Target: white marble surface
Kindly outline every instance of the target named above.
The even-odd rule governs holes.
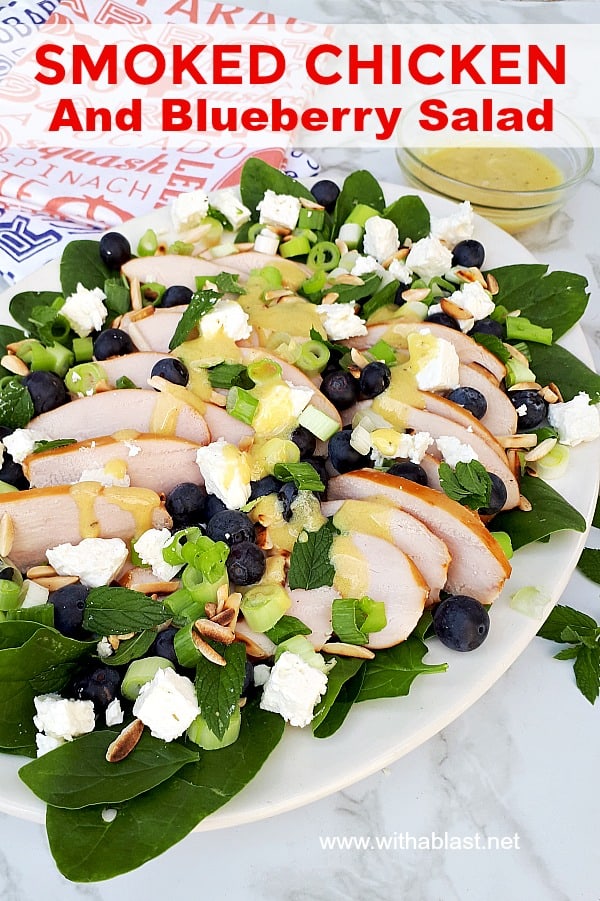
[[[68,901],[135,896],[153,901],[167,897],[294,901],[407,899],[411,901],[495,901],[508,898],[547,901],[597,901],[600,896],[600,857],[597,851],[597,786],[600,715],[576,690],[570,664],[552,660],[556,646],[536,638],[500,681],[454,724],[393,766],[328,799],[268,821],[220,832],[194,834],[163,856],[134,873],[99,885],[71,885],[55,871],[42,827],[0,815],[0,900],[5,901]],[[583,323],[598,365],[600,361],[600,253],[597,242],[600,201],[600,168],[597,164],[591,177],[568,206],[546,226],[521,238],[542,262],[586,274],[593,295]],[[430,836],[433,831],[438,835],[518,836],[519,850],[401,850],[323,851],[318,836]],[[567,0],[550,4],[490,2],[472,7],[474,18],[500,8],[522,15],[593,21],[599,5]],[[338,152],[318,153],[324,165],[349,170],[359,163],[384,180],[400,179],[391,151],[376,151],[358,160]],[[599,589],[575,573],[562,600],[600,618]],[[381,3],[381,9],[392,21],[400,9],[409,8],[418,20],[431,11],[447,16],[459,7],[455,3]],[[306,18],[339,17],[340,3],[311,0],[301,11]],[[380,5],[363,0],[353,7],[357,17],[373,18]],[[291,4],[282,0],[261,3],[276,12],[291,14]],[[589,539],[600,547],[600,534]]]

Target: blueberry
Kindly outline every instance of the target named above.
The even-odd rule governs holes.
[[[236,585],[243,586],[254,584],[260,581],[265,572],[266,562],[264,551],[251,541],[244,541],[233,546],[230,551],[226,565],[230,581]]]
[[[456,388],[447,394],[447,399],[469,411],[475,418],[482,419],[487,411],[487,401],[484,395],[476,389],[469,386],[465,386]]]
[[[227,510],[226,505],[215,495],[211,494],[207,494],[205,503],[204,520],[206,523],[216,514]]]
[[[503,509],[507,499],[507,489],[505,483],[494,473],[488,471],[492,484],[489,503],[487,507],[478,509],[479,514],[483,516],[492,515]]]
[[[389,387],[391,376],[390,368],[384,363],[376,361],[368,364],[361,370],[359,381],[359,389],[363,397],[368,398],[373,398],[379,395]]]
[[[334,210],[337,199],[340,193],[340,189],[333,181],[324,179],[315,183],[311,188],[311,192],[316,202],[325,207],[326,211],[330,213]]]
[[[287,523],[292,519],[293,512],[291,508],[292,504],[298,495],[298,489],[293,482],[289,482],[282,485],[277,494],[278,500],[282,503],[283,511],[283,518]]]
[[[472,239],[468,239],[459,242],[453,249],[452,266],[471,267],[481,268],[484,262],[485,256],[485,250],[483,246],[479,241]]]
[[[427,475],[422,466],[407,460],[401,462],[395,463],[387,470],[387,474],[393,476],[400,477],[424,486],[428,486],[428,480]]]
[[[246,514],[239,511],[233,511],[226,509],[216,514],[207,522],[206,533],[213,541],[222,541],[231,547],[236,544],[243,542],[255,542],[255,526]]]
[[[354,470],[366,467],[373,467],[373,462],[370,457],[360,454],[350,445],[351,431],[343,430],[333,435],[329,442],[329,458],[331,465],[335,468],[338,473],[345,473]]]
[[[471,336],[477,333],[492,335],[502,340],[506,337],[505,332],[505,327],[500,323],[488,317],[476,321],[473,327],[470,331]]]
[[[180,529],[190,526],[195,526],[204,521],[207,495],[204,487],[190,482],[185,482],[177,485],[170,491],[166,498],[165,504],[167,511],[173,520],[173,528]]]
[[[178,630],[175,626],[170,626],[158,633],[155,640],[148,651],[148,656],[155,656],[162,657],[170,661],[177,667],[179,667],[179,663],[174,648],[174,637]]]
[[[295,428],[290,437],[291,441],[296,444],[300,451],[301,460],[314,454],[316,447],[316,437],[307,429],[303,426],[300,425]]]
[[[245,675],[244,682],[242,687],[241,696],[245,696],[254,686],[254,667],[252,663],[248,660],[246,660],[245,671]]]
[[[484,606],[477,600],[469,596],[461,595],[450,595],[437,605],[433,614],[433,627],[436,635],[445,646],[458,651],[469,651],[478,648],[486,638],[489,630],[489,616]]]
[[[18,490],[28,489],[29,484],[23,473],[22,466],[14,461],[9,453],[5,450],[0,471],[0,481],[4,482],[13,486]]]
[[[9,566],[0,570],[0,581],[12,581],[14,572]]]
[[[34,412],[36,416],[54,409],[68,402],[68,395],[63,381],[55,373],[43,371],[34,371],[23,378],[23,383],[27,388],[33,401]]]
[[[328,474],[325,460],[323,457],[315,456],[310,456],[305,459],[304,462],[309,463],[314,468],[322,483],[326,486],[328,481]]]
[[[427,321],[439,324],[456,330],[460,330],[460,327],[458,323],[454,318],[443,312],[428,314]]]
[[[523,389],[508,392],[508,397],[517,411],[518,421],[518,431],[526,430],[535,428],[540,425],[547,416],[548,408],[548,404],[535,389]]]
[[[107,267],[112,270],[120,270],[122,266],[131,259],[131,247],[129,242],[126,237],[117,232],[109,232],[100,239],[99,248],[100,258]]]
[[[100,361],[115,357],[129,354],[134,352],[135,348],[128,334],[121,329],[113,328],[109,328],[100,332],[93,342],[93,350],[95,359]]]
[[[89,590],[79,582],[64,587],[50,593],[48,600],[54,607],[54,624],[56,629],[64,635],[68,637],[80,638],[84,634],[83,625],[83,619],[86,601]]]
[[[358,397],[358,381],[348,372],[338,369],[325,374],[321,382],[320,390],[335,407],[339,410],[343,410],[352,406],[356,401]]]
[[[82,700],[89,700],[93,702],[96,714],[103,712],[113,700],[117,699],[121,682],[121,676],[118,670],[114,667],[101,664],[89,671],[81,674],[74,679],[71,686],[71,691],[75,699]]]
[[[160,300],[159,306],[167,308],[170,307],[189,304],[193,293],[191,289],[181,285],[175,285],[166,289]]]
[[[396,291],[393,302],[397,306],[402,306],[407,302],[402,296],[403,293],[410,288],[410,285],[400,283]]]
[[[188,370],[181,361],[173,357],[160,360],[154,365],[151,371],[151,377],[158,376],[176,385],[186,386],[189,380]]]
[[[249,500],[254,500],[278,492],[282,486],[282,482],[274,477],[273,475],[267,475],[260,479],[251,483],[251,491]]]

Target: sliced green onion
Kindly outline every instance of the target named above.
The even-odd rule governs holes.
[[[513,551],[512,542],[509,534],[500,530],[499,532],[491,532],[492,537],[497,541],[507,559],[510,559],[513,555]]]
[[[543,618],[546,613],[547,608],[551,601],[550,597],[541,590],[535,586],[527,586],[518,590],[510,599],[509,606],[513,609],[535,619]]]
[[[253,270],[249,273],[253,276],[258,276],[265,282],[266,290],[281,288],[283,284],[283,278],[282,273],[276,266],[266,266],[259,269]]]
[[[73,339],[72,345],[75,361],[76,364],[88,362],[92,360],[93,356],[93,339],[89,337],[80,338],[78,337]]]
[[[348,221],[342,225],[339,231],[338,238],[346,244],[349,251],[357,249],[361,242],[363,237],[363,227],[356,222]]]
[[[226,409],[229,414],[240,421],[248,425],[252,424],[259,402],[249,391],[238,386],[234,386],[228,390],[226,405]]]
[[[306,428],[319,439],[326,442],[333,434],[340,430],[340,423],[327,415],[309,404],[302,412],[298,419],[298,423]]]
[[[380,340],[369,349],[368,353],[374,360],[386,363],[389,366],[395,366],[397,361],[394,348],[381,338]]]
[[[199,714],[187,730],[187,735],[188,739],[203,749],[209,751],[222,749],[234,743],[237,739],[239,735],[241,724],[241,711],[238,705],[233,711],[228,725],[223,736],[220,740],[215,733],[210,730],[203,717]]]
[[[106,373],[102,366],[96,362],[91,362],[78,365],[70,369],[65,376],[65,385],[70,393],[78,395],[87,395],[91,392],[95,392],[96,387],[99,382],[106,381]]]
[[[383,630],[387,624],[385,609],[385,604],[365,596],[359,599],[335,599],[332,604],[332,623],[334,632],[342,642],[361,645],[367,643],[369,634]]]
[[[193,253],[194,245],[183,241],[178,240],[169,245],[167,253],[171,254],[189,256]]]
[[[307,258],[307,265],[314,270],[318,270],[329,271],[337,267],[340,260],[340,252],[337,246],[332,242],[323,241],[314,245],[310,251]]]
[[[45,347],[41,344],[37,344],[31,348],[31,352],[30,367],[32,371],[46,371],[53,372],[62,378],[74,361],[74,355],[67,348],[60,344],[55,342],[50,347]]]
[[[175,669],[173,663],[164,657],[153,656],[135,660],[130,663],[121,683],[121,694],[127,699],[133,701],[137,698],[143,685],[151,681],[160,669]]]
[[[247,368],[247,375],[253,381],[255,385],[259,385],[267,383],[275,379],[281,378],[282,374],[281,366],[275,361],[267,358],[263,358],[250,363]]]
[[[257,632],[264,632],[272,628],[275,624],[288,609],[291,603],[291,599],[282,586],[276,584],[270,585],[266,584],[253,587],[246,592],[241,603],[241,609],[245,619],[251,629]]]
[[[130,309],[131,297],[129,286],[123,283],[122,279],[114,278],[105,279],[103,289],[106,296],[105,304],[111,315],[121,315],[125,313]]]
[[[163,600],[165,604],[173,613],[175,619],[179,621],[186,621],[195,620],[203,616],[205,612],[205,607],[204,603],[194,600],[188,589],[182,588],[174,592]]]
[[[326,275],[325,270],[320,269],[315,271],[312,275],[303,282],[300,288],[300,293],[312,302],[320,302],[321,296],[326,283]]]
[[[50,344],[56,342],[63,343],[68,341],[71,331],[71,326],[67,319],[52,306],[39,306],[34,307],[30,315],[30,321],[37,327],[37,331],[40,337],[45,343]],[[62,304],[65,304],[61,297]]]
[[[291,258],[308,255],[311,250],[310,240],[305,236],[298,236],[296,237],[292,237],[279,245],[279,254],[284,258]]]
[[[301,208],[298,220],[298,228],[306,228],[318,231],[322,230],[325,222],[325,210],[319,209],[313,209]]]
[[[117,389],[136,389],[138,388],[132,380],[126,376],[121,376],[116,379],[115,385]]]
[[[152,256],[156,253],[158,246],[158,239],[154,229],[148,229],[142,236],[139,241],[137,247],[137,256]]]
[[[346,219],[344,224],[355,223],[364,228],[367,221],[374,216],[379,216],[381,215],[379,211],[365,204],[359,203],[353,209]]]
[[[332,663],[327,663],[321,654],[315,651],[314,647],[306,637],[302,635],[297,635],[280,643],[277,647],[275,654],[275,662],[287,651],[299,657],[306,663],[316,669],[325,673],[332,668]]]
[[[528,362],[531,362],[532,360],[531,352],[528,345],[523,341],[516,341],[511,344],[514,348],[524,355]]]
[[[525,317],[521,316],[507,316],[505,322],[506,331],[508,339],[513,339],[533,342],[550,346],[552,343],[552,337],[553,333],[552,328],[546,328],[535,324]]]
[[[183,586],[188,589],[194,601],[205,604],[216,602],[218,589],[222,586],[228,587],[228,577],[226,569],[223,567],[224,571],[220,576],[214,579],[207,579],[201,570],[189,564],[183,571],[181,578]]]
[[[557,443],[544,457],[528,465],[533,467],[538,476],[546,480],[550,480],[562,477],[567,470],[570,456],[570,448],[564,444]]]
[[[299,490],[318,491],[316,492],[324,491],[325,487],[315,469],[310,463],[303,462],[285,464],[281,463],[276,464],[273,471],[273,476],[283,482],[293,482]]]
[[[153,282],[143,283],[141,287],[141,291],[143,303],[144,306],[155,306],[159,305],[161,299],[166,290],[165,286],[159,283]]]
[[[508,388],[521,382],[536,382],[536,376],[529,367],[513,357],[512,357],[505,363],[506,371],[505,381]]]
[[[12,581],[0,580],[0,611],[9,611],[17,609],[20,605],[21,586]]]
[[[248,242],[254,242],[257,236],[262,230],[264,227],[264,223],[254,223],[248,227]]]
[[[195,668],[199,659],[200,653],[195,644],[192,636],[194,628],[194,624],[190,623],[176,631],[173,642],[175,654],[181,666],[188,668]]]
[[[301,345],[299,354],[295,360],[295,365],[303,371],[310,374],[322,372],[329,360],[330,356],[330,351],[323,343],[309,340]]]

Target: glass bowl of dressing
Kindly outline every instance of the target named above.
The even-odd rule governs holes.
[[[495,131],[488,136],[455,131],[446,127],[429,146],[413,147],[412,140],[418,133],[424,134],[418,123],[424,118],[419,104],[405,111],[405,117],[398,130],[399,144],[396,153],[399,164],[408,182],[419,189],[426,190],[460,201],[469,200],[475,211],[510,233],[516,233],[533,226],[548,218],[563,206],[590,171],[594,158],[594,151],[585,135],[578,125],[556,109],[552,111],[552,136],[535,137],[537,146],[526,146],[527,131],[512,134]],[[446,106],[444,114],[451,118],[460,109],[474,110],[473,116],[482,115],[481,94],[474,91],[457,91],[439,95]],[[512,95],[503,96],[496,95],[495,116],[503,109],[519,108],[526,116],[529,110],[540,110],[541,103]]]

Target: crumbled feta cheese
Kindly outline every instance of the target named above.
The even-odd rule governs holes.
[[[21,464],[33,451],[36,442],[51,440],[48,435],[36,429],[27,429],[19,428],[14,430],[12,434],[8,435],[3,439],[5,448],[11,456],[15,463]]]
[[[235,341],[242,340],[250,337],[252,330],[248,315],[239,303],[233,300],[221,297],[214,305],[211,310],[202,317],[200,321],[201,334],[205,338],[213,340],[221,330],[229,338]]]
[[[81,337],[87,337],[93,331],[100,331],[108,313],[107,309],[103,302],[106,298],[105,293],[99,288],[87,289],[79,282],[76,291],[67,297],[59,312],[65,317],[74,331]]]
[[[124,713],[121,706],[119,698],[116,698],[108,704],[105,713],[105,721],[108,728],[123,723],[124,717]]]
[[[413,244],[406,260],[406,264],[423,279],[427,281],[436,276],[443,276],[452,267],[452,252],[435,237],[425,237]]]
[[[385,459],[407,458],[416,463],[420,463],[429,447],[433,442],[432,436],[427,432],[418,432],[414,434],[402,433],[390,428],[381,428],[372,430],[370,437],[371,457],[376,466],[381,466]]]
[[[474,232],[474,220],[473,211],[470,202],[467,200],[460,204],[456,210],[451,216],[440,218],[432,218],[431,222],[430,231],[431,235],[445,242],[453,249],[460,241],[471,239]]]
[[[294,419],[297,419],[310,402],[314,394],[314,390],[307,386],[298,386],[289,381],[284,382],[290,390],[290,400],[292,408],[292,415]]]
[[[114,650],[107,636],[103,636],[98,642],[96,648],[96,652],[98,656],[102,659],[112,656],[114,652]]]
[[[368,331],[364,321],[355,313],[353,304],[349,303],[337,304],[337,303],[319,305],[315,308],[318,315],[322,317],[323,322],[328,338],[334,341],[341,340],[356,336],[366,335]]]
[[[161,581],[168,582],[172,580],[181,569],[181,565],[175,565],[169,564],[164,560],[163,551],[166,546],[173,538],[168,528],[158,529],[151,528],[143,533],[134,543],[134,548],[143,563],[150,566],[154,575]]]
[[[77,700],[65,699],[56,694],[37,695],[34,699],[36,714],[33,718],[34,725],[39,731],[58,740],[71,741],[78,736],[93,731],[95,724],[94,706],[92,700]]]
[[[279,226],[292,230],[296,227],[300,212],[301,206],[299,198],[290,195],[282,194],[278,194],[271,190],[267,190],[264,195],[262,200],[258,203],[257,208],[260,212],[260,223],[268,225]]]
[[[221,190],[212,193],[210,196],[210,205],[228,219],[234,231],[236,231],[246,222],[250,219],[251,212],[235,195],[231,190]]]
[[[489,294],[479,282],[471,282],[463,284],[460,290],[456,291],[450,296],[450,300],[463,309],[470,313],[475,320],[480,320],[490,315],[495,310],[495,305]]]
[[[454,347],[450,342],[433,335],[426,328],[408,335],[408,347],[410,355],[409,366],[415,376],[419,389],[429,391],[442,391],[451,390],[459,386],[459,357]]]
[[[182,193],[175,198],[172,208],[172,217],[175,228],[179,231],[184,231],[198,226],[206,217],[208,213],[209,200],[207,195],[201,188],[192,192]]]
[[[89,587],[97,587],[108,584],[114,579],[127,559],[128,549],[124,541],[118,538],[103,539],[99,538],[86,538],[76,545],[65,543],[49,549],[47,553],[47,559],[59,575],[77,576],[83,584]]]
[[[292,725],[302,727],[308,725],[312,720],[314,707],[327,689],[327,677],[324,673],[308,664],[298,655],[285,651],[276,662],[264,687],[260,707],[265,710],[279,714]]]
[[[217,496],[229,509],[238,509],[248,502],[251,491],[251,474],[246,455],[235,446],[226,442],[223,437],[197,450],[196,462],[204,479],[206,491]]]
[[[372,216],[366,221],[363,245],[365,254],[375,257],[380,263],[390,257],[398,250],[399,244],[399,235],[397,226],[391,220],[378,216]]]
[[[591,405],[589,394],[580,391],[579,394],[568,402],[549,404],[548,409],[548,421],[557,430],[560,443],[573,447],[581,443],[594,440],[600,436],[600,417],[597,405]]]
[[[161,668],[156,673],[152,680],[143,685],[133,707],[133,715],[141,720],[150,730],[153,737],[169,742],[181,736],[200,713],[195,688],[191,680],[178,674],[171,668]]]
[[[419,464],[421,462],[433,440],[432,436],[427,432],[418,432],[413,434],[406,433],[402,434],[401,439],[398,446],[397,457],[408,458],[411,462]]]
[[[351,275],[360,277],[374,273],[381,276],[386,272],[373,256],[365,256],[361,255],[357,257],[351,270]]]
[[[82,470],[78,482],[98,482],[105,487],[129,487],[131,483],[130,477],[126,473],[122,478],[108,472],[102,467]]]
[[[128,441],[124,441],[124,445],[128,448],[128,457],[133,457],[138,455],[141,451],[141,447],[133,442]]]
[[[262,231],[256,235],[254,242],[254,250],[258,253],[262,253],[268,255],[276,255],[279,245],[279,237],[272,231],[268,228],[260,230]]]
[[[66,742],[62,739],[56,738],[52,736],[48,736],[41,732],[36,734],[35,738],[37,749],[37,756],[38,758],[60,746]]]
[[[523,404],[516,408],[516,412],[519,417],[525,416],[527,413],[527,409],[528,411],[527,405],[523,403]]]
[[[49,589],[31,580],[25,579],[23,582],[23,589],[25,593],[21,602],[21,608],[27,608],[44,604],[48,601],[49,593]]]
[[[440,436],[436,441],[437,448],[441,453],[446,463],[453,468],[460,462],[468,463],[478,459],[476,452],[468,445],[463,443],[458,439],[452,436]]]
[[[254,667],[253,672],[253,682],[256,687],[260,687],[264,685],[268,680],[270,676],[271,670],[269,666],[263,664],[259,664]]]
[[[406,260],[394,259],[387,270],[391,276],[402,284],[406,285],[410,285],[412,278],[412,269],[407,265]]]

